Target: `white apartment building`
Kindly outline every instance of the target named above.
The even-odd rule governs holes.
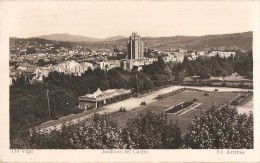
[[[215,56],[218,54],[219,54],[219,56],[223,58],[226,57],[230,57],[231,55],[235,56],[236,54],[236,52],[227,52],[217,51],[213,51],[207,55],[210,57]]]

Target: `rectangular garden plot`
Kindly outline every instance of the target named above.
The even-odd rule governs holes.
[[[152,111],[159,114],[160,113],[165,113],[165,109],[166,110],[181,103],[194,100],[194,98],[198,100],[197,102],[192,105],[180,110],[175,113],[177,114],[166,114],[169,119],[169,120],[178,121],[178,123],[183,133],[184,132],[185,132],[189,123],[194,117],[199,115],[201,111],[207,109],[211,108],[212,104],[217,105],[225,104],[225,103],[230,101],[237,97],[237,96],[241,94],[240,92],[210,92],[208,96],[205,96],[205,92],[201,92],[192,90],[186,90],[184,91],[164,98],[159,101],[152,103],[138,109],[131,111],[126,112],[117,116],[113,117],[118,123],[120,127],[124,128],[128,120],[133,118],[144,112],[151,111]]]

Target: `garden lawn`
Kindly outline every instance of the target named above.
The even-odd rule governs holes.
[[[190,110],[184,114],[180,115],[175,114],[171,113],[172,114],[167,114],[168,118],[173,121],[177,121],[179,126],[184,134],[185,130],[186,131],[188,125],[194,117],[199,115],[201,111],[199,110],[203,110],[211,108],[212,104],[214,103],[217,105],[225,104],[226,102],[231,100],[238,96],[238,95],[242,93],[231,92],[233,93],[225,92],[211,92],[210,91],[209,96],[204,96],[205,93],[191,90],[187,90],[175,95],[174,95],[164,98],[159,101],[149,104],[145,106],[141,106],[137,109],[126,112],[112,118],[117,121],[117,122],[119,126],[123,128],[125,127],[128,120],[133,118],[137,116],[142,113],[149,111],[152,111],[156,113],[162,113],[167,109],[182,102],[190,101],[194,99],[194,98],[198,99],[198,103],[203,103],[200,105]]]

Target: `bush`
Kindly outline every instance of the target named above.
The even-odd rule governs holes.
[[[128,121],[127,126],[125,130],[130,134],[131,139],[134,143],[134,148],[145,149],[176,149],[180,147],[182,142],[180,129],[177,125],[176,123],[171,123],[173,122],[168,123],[166,115],[160,114],[158,115],[152,112],[148,112],[145,114],[140,114],[138,117]]]
[[[72,124],[64,125],[61,130],[55,130],[48,133],[41,133],[33,132],[28,142],[26,143],[29,144],[29,148],[50,149],[105,149],[130,148],[153,149],[172,149],[179,148],[182,142],[181,137],[181,132],[177,124],[172,122],[168,123],[165,115],[157,115],[151,112],[141,115],[135,119],[129,121],[127,128],[123,129],[118,128],[115,122],[109,119],[109,115],[100,115],[96,114],[83,122],[76,124]],[[22,144],[24,144],[25,140]],[[28,149],[28,145],[26,146]]]
[[[253,148],[253,115],[251,112],[249,116],[245,114],[238,114],[237,109],[233,107],[226,106],[219,109],[215,108],[211,108],[210,110],[204,112],[198,117],[193,120],[188,128],[186,135],[184,139],[184,148],[203,149],[208,149],[206,148],[215,149],[221,149],[225,148],[232,149],[240,149],[244,148],[251,149]]]
[[[166,111],[166,113],[175,113],[193,104],[195,102],[193,101],[187,101],[189,102],[184,102],[177,105],[173,107]]]
[[[100,115],[96,114],[83,122],[76,124],[64,125],[60,131],[55,130],[48,133],[38,133],[34,132],[30,142],[31,148],[50,149],[105,149],[107,148],[112,149],[123,148],[124,146],[122,139],[122,130],[117,127],[116,123],[110,120],[108,115]]]
[[[54,130],[49,133],[44,132],[42,133],[26,130],[21,131],[16,129],[22,127],[13,125],[11,129],[11,148],[63,149],[115,149],[119,148],[152,149],[175,149],[182,148],[205,149],[220,149],[225,148],[232,149],[240,149],[244,148],[251,149],[253,148],[253,116],[251,112],[250,116],[238,114],[236,108],[224,107],[220,109],[214,108],[203,112],[199,117],[195,117],[190,124],[183,140],[181,136],[182,135],[177,123],[169,122],[167,120],[167,115],[163,114],[156,114],[152,112],[146,112],[145,114],[141,114],[135,118],[128,121],[126,128],[120,129],[115,122],[110,119],[109,115],[100,115],[96,114],[82,122],[75,124],[68,124],[63,126],[61,130]]]

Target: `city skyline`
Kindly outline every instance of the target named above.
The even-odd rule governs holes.
[[[254,20],[253,16],[254,12],[254,2],[240,2],[242,1],[229,2],[223,1],[214,3],[198,1],[193,2],[167,1],[160,2],[152,1],[138,1],[132,2],[126,1],[120,2],[114,1],[110,2],[104,1],[99,2],[91,1],[83,2],[79,1],[77,2],[14,2],[6,2],[2,3],[3,8],[2,13],[9,16],[3,18],[2,23],[4,32],[10,33],[12,37],[33,37],[41,35],[47,35],[57,33],[68,33],[74,35],[78,35],[96,38],[105,38],[118,35],[127,36],[134,31],[138,32],[144,37],[166,37],[179,35],[190,36],[212,35],[216,34],[239,33],[254,30]],[[11,12],[15,10],[17,12]]]
[[[117,34],[119,35],[113,35],[106,37],[101,38],[99,37],[91,37],[84,35],[80,35],[68,33],[53,33],[41,35],[27,37],[16,37],[18,38],[35,38],[44,36],[55,35],[69,35],[74,36],[87,37],[95,39],[101,39],[98,41],[103,41],[103,40],[118,36],[119,38],[120,36],[125,37],[121,39],[128,39],[130,34],[136,31],[131,31],[133,32],[129,32],[131,33],[127,35],[123,35]],[[148,35],[150,36],[142,36],[142,38],[151,38],[168,37],[175,37],[177,36],[192,37],[209,36],[214,35],[226,35],[231,34],[242,33],[253,32],[253,30],[249,30],[251,31],[245,31],[237,32],[231,33],[233,32],[226,33],[216,34],[218,33],[214,34],[197,35],[178,35],[156,36]],[[10,36],[15,38],[16,36]],[[135,33],[140,33],[138,32],[137,32]]]

